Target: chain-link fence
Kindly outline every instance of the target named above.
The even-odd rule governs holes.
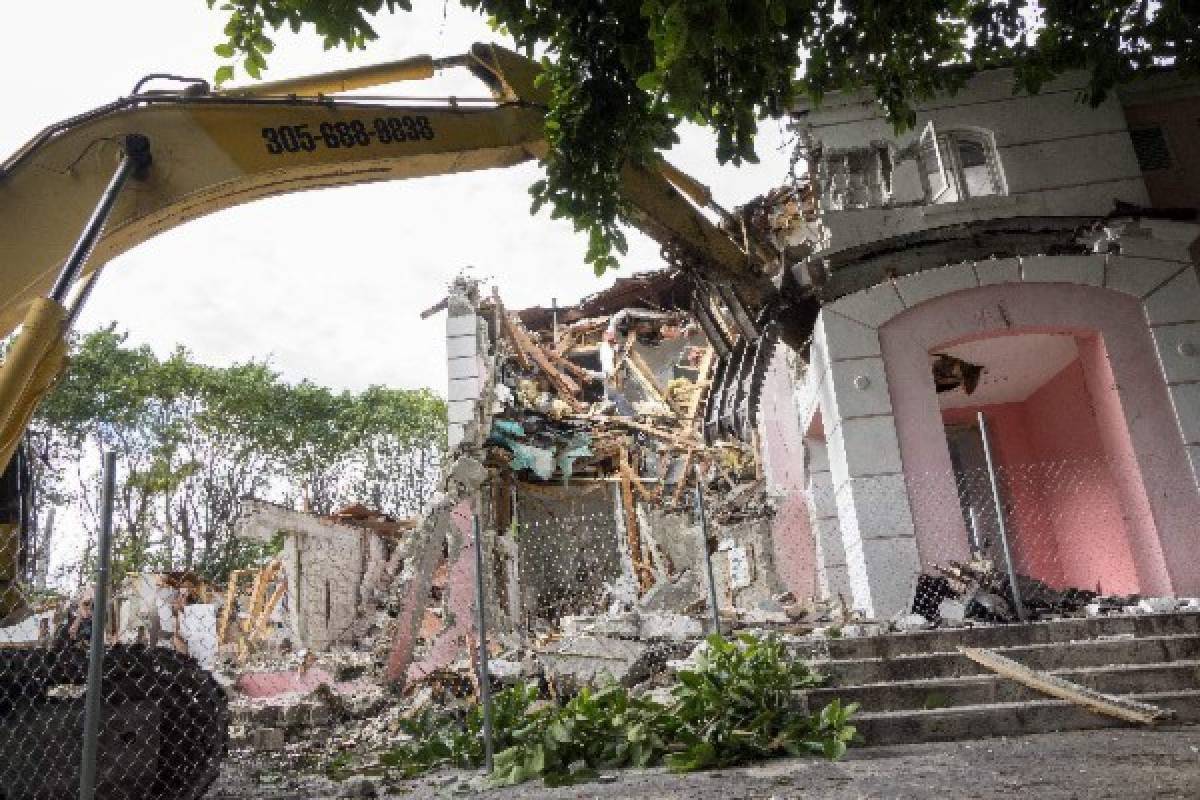
[[[0,795],[7,800],[55,800],[59,798],[200,798],[217,776],[227,747],[229,720],[225,691],[212,671],[216,642],[206,621],[211,610],[186,582],[154,586],[152,605],[141,608],[138,594],[109,592],[111,513],[112,487],[110,483],[98,557],[80,565],[81,584],[72,592],[56,586],[36,591],[20,579],[26,556],[18,523],[0,528],[0,559],[5,565],[4,625],[0,626]],[[114,474],[110,460],[106,475]]]
[[[1178,587],[1187,584],[1190,559],[1169,558],[1173,542],[1195,531],[1194,520],[1187,511],[1194,499],[1186,493],[1177,497],[1167,479],[1175,467],[1167,458],[1155,456],[1136,459],[1084,454],[1063,458],[983,458],[973,462],[951,449],[951,469],[872,475],[834,481],[828,469],[811,474],[805,496],[813,539],[817,597],[848,612],[856,608],[874,609],[873,621],[885,623],[900,612],[914,612],[937,624],[1004,623],[1041,619],[1065,614],[1138,613],[1183,607],[1189,598],[1178,596]]]
[[[670,480],[652,469],[543,482],[496,470],[476,490],[439,498],[421,519],[398,520],[357,505],[323,516],[252,500],[244,503],[236,535],[263,547],[259,561],[209,582],[191,573],[130,573],[112,583],[101,625],[91,604],[102,581],[103,559],[85,560],[86,581],[69,592],[8,591],[0,644],[0,783],[3,799],[78,797],[84,753],[90,644],[103,640],[95,779],[96,797],[224,798],[337,795],[333,782],[368,779],[381,786],[407,788],[421,742],[441,742],[442,762],[476,769],[483,757],[479,698],[524,682],[549,700],[569,698],[583,686],[615,681],[644,693],[666,689],[674,660],[686,658],[714,627],[765,631],[801,637],[861,620],[881,632],[916,612],[930,625],[995,624],[1056,615],[1131,611],[1157,590],[1153,544],[1164,521],[1148,511],[1145,479],[1156,467],[1093,457],[973,462],[956,456],[951,469],[848,480],[837,486],[810,465],[800,492],[759,480],[730,485],[715,459]],[[859,610],[886,600],[897,614],[891,621]],[[473,743],[450,742],[441,735],[453,721]],[[695,482],[705,485],[702,516]]]

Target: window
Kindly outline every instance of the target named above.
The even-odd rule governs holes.
[[[952,203],[976,197],[1005,194],[994,144],[991,136],[985,132],[957,130],[938,133],[930,120],[920,138],[920,159],[925,180],[928,200],[934,203]]]
[[[817,176],[820,189],[820,201],[822,209],[834,211],[879,207],[885,206],[891,197],[893,165],[890,152],[886,144],[876,144],[866,147],[824,152],[817,157]]]
[[[1140,169],[1144,172],[1170,168],[1172,161],[1164,133],[1161,127],[1155,127],[1130,130],[1130,135]]]

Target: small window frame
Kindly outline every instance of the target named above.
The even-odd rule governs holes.
[[[947,171],[942,152],[942,143],[933,120],[929,120],[919,138],[919,153],[922,166],[922,175],[926,185],[928,201],[935,204],[951,189],[950,176]],[[936,171],[928,169],[927,153],[932,153],[936,164]],[[940,178],[941,189],[935,190],[929,176],[936,175]]]
[[[1004,196],[1008,194],[1006,181],[995,143],[994,135],[990,131],[976,128],[956,128],[939,132],[931,119],[923,131],[919,140],[919,158],[922,164],[922,177],[925,182],[927,204],[943,204],[965,202],[985,197]],[[972,142],[978,144],[983,151],[994,192],[983,194],[970,194],[957,147],[960,142]],[[929,169],[929,154],[936,153],[936,171]],[[937,189],[930,179],[935,175],[940,178],[942,188]],[[952,187],[956,196],[951,200],[942,200]]]

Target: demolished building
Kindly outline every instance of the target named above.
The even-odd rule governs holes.
[[[919,577],[982,558],[1052,587],[1106,593],[1185,597],[1200,593],[1200,564],[1193,555],[1200,501],[1200,285],[1196,277],[1200,165],[1194,144],[1200,86],[1169,71],[1124,87],[1092,109],[1075,102],[1086,75],[1066,74],[1030,97],[1013,93],[1011,70],[995,69],[976,74],[961,91],[920,104],[913,129],[897,135],[872,96],[831,93],[819,108],[801,104],[792,118],[808,170],[800,204],[768,196],[762,202],[775,217],[790,217],[815,247],[790,268],[792,279],[809,286],[821,304],[796,374],[796,409],[804,447],[789,458],[809,491],[818,592],[845,596],[869,616],[883,620],[910,609]]]

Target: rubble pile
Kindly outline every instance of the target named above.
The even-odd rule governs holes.
[[[912,611],[930,624],[953,626],[967,624],[1004,624],[1022,621],[1017,609],[1018,597],[1028,622],[1074,616],[1097,616],[1113,613],[1135,614],[1168,612],[1196,607],[1195,601],[1172,598],[1144,598],[1138,595],[1104,595],[1100,592],[1072,587],[1057,589],[1029,576],[1017,574],[1015,596],[1009,574],[991,559],[979,558],[967,563],[953,562],[935,568],[936,574],[922,574],[918,580]]]

